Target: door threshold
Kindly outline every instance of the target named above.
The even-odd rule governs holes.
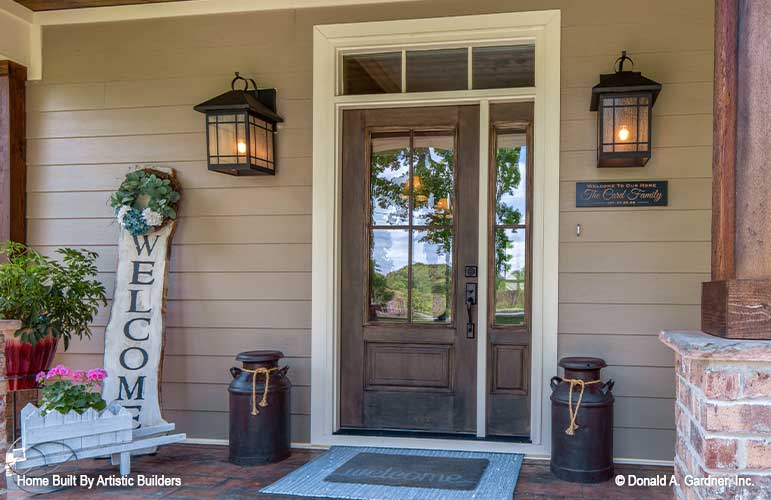
[[[389,437],[400,438],[413,438],[436,439],[485,442],[501,442],[530,444],[532,442],[530,437],[518,436],[493,436],[479,437],[474,434],[468,433],[443,433],[427,431],[412,431],[398,430],[376,429],[365,429],[343,428],[333,433],[333,435],[346,436]]]

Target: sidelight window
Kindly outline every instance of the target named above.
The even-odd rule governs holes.
[[[371,133],[369,144],[370,170],[369,185],[369,320],[379,322],[396,322],[434,324],[449,324],[452,320],[454,223],[453,214],[455,199],[455,130],[405,130],[394,132]]]
[[[494,127],[494,190],[493,244],[492,248],[493,256],[493,326],[502,327],[522,326],[528,324],[530,267],[530,233],[529,217],[530,197],[530,173],[528,169],[528,135],[525,127]]]

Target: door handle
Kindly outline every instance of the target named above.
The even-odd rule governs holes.
[[[465,290],[465,302],[467,310],[466,339],[475,339],[474,307],[477,303],[477,283],[466,283]]]

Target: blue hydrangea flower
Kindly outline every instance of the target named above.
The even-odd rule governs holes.
[[[123,217],[123,225],[128,232],[133,235],[142,235],[148,233],[151,228],[146,224],[141,211],[132,208],[125,213]]]

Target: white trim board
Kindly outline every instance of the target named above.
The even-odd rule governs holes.
[[[550,454],[549,379],[557,373],[557,357],[560,93],[560,11],[544,11],[315,26],[314,31],[313,159],[313,214],[311,408],[311,441],[315,446],[350,445],[518,452],[537,457],[546,457]],[[525,100],[535,101],[534,146],[534,196],[533,289],[532,396],[531,444],[470,440],[453,440],[398,437],[392,438],[338,435],[339,369],[340,196],[340,129],[343,109],[477,102],[483,110],[490,102]],[[373,96],[337,96],[339,61],[341,53],[391,48],[456,44],[493,43],[532,40],[536,46],[536,86],[532,88],[397,94]],[[477,392],[485,397],[485,379],[477,379]],[[479,175],[487,175],[487,148],[483,143],[484,172]],[[486,364],[485,349],[479,349],[478,363]],[[486,237],[480,244],[481,255],[487,255]],[[477,415],[482,413],[484,401],[477,401]],[[479,425],[476,434],[484,435],[484,427]],[[480,265],[480,275],[485,275],[484,265]]]

